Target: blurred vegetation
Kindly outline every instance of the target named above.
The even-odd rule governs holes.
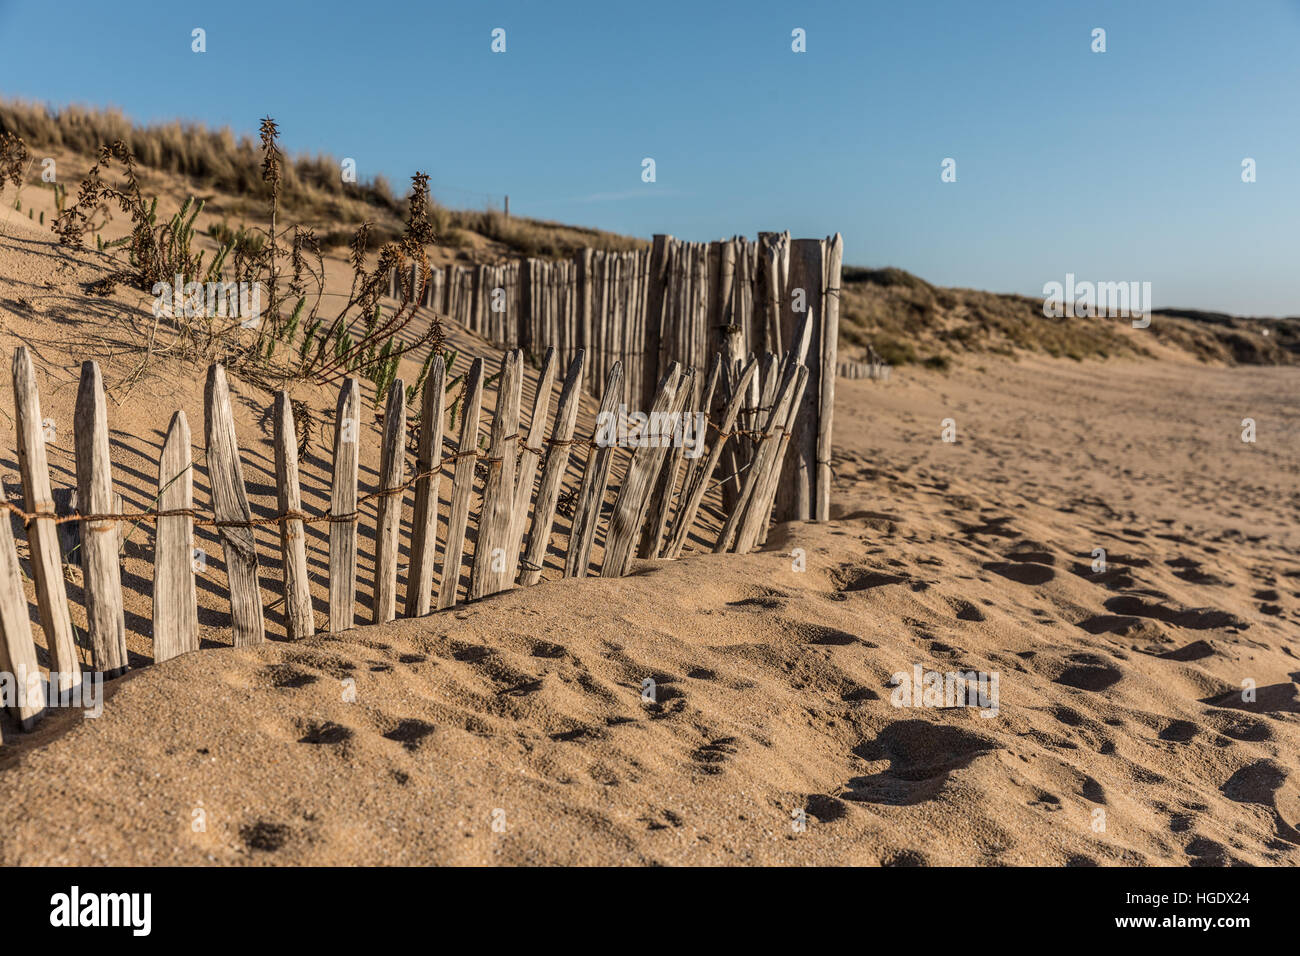
[[[902,269],[845,266],[842,273],[840,339],[846,358],[863,357],[870,347],[889,365],[922,365],[943,370],[961,355],[1038,353],[1075,360],[1151,356],[1157,346],[1172,346],[1205,361],[1220,361],[1230,364],[1300,364],[1300,319],[1255,319],[1186,310],[1155,311],[1148,330],[1133,329],[1128,318],[1051,318],[1043,316],[1042,299],[965,289],[937,287]]]

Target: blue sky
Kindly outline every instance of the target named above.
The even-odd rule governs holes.
[[[120,107],[138,122],[186,118],[249,133],[268,112],[279,121],[287,149],[355,157],[361,177],[381,173],[400,186],[414,169],[427,170],[439,198],[452,206],[481,208],[509,192],[513,212],[642,235],[665,231],[695,241],[788,228],[796,237],[844,233],[846,263],[901,266],[937,283],[1041,295],[1043,284],[1074,272],[1081,280],[1151,281],[1155,303],[1259,314],[1300,313],[1300,0],[1065,2],[693,2],[337,2],[90,3],[79,0],[0,0],[0,96]],[[206,29],[207,53],[191,53],[191,29]],[[807,53],[791,52],[791,30],[806,29]],[[491,30],[506,29],[506,53],[491,53]],[[657,182],[641,182],[642,158],[655,158]],[[956,159],[957,182],[940,182],[941,162]],[[1240,181],[1245,157],[1257,161],[1257,182]],[[1106,29],[1106,53],[1089,49],[1095,27]]]

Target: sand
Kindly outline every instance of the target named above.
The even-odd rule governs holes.
[[[148,638],[150,529],[129,536],[124,562],[133,671],[108,685],[102,717],[57,713],[23,736],[5,716],[0,771],[0,864],[69,864],[1292,864],[1300,862],[1300,489],[1300,369],[1210,367],[1169,352],[1150,362],[966,358],[950,373],[897,368],[888,384],[840,380],[837,395],[832,522],[777,525],[760,553],[712,556],[702,535],[679,562],[639,562],[628,579],[556,579],[428,617],[288,643],[274,608],[268,609],[268,644],[232,649],[218,563],[200,590],[205,650],[155,666]],[[34,349],[50,414],[69,423],[79,358],[101,357],[110,387],[115,476],[129,506],[148,506],[161,436],[172,408],[183,407],[200,436],[202,369],[160,355],[129,385],[136,364],[125,293],[96,304],[78,285],[95,274],[96,253],[66,254],[17,221],[0,247],[0,352],[24,340]],[[893,674],[922,670],[998,673],[998,709],[893,706]],[[255,511],[273,510],[266,394],[236,382],[237,425]],[[322,504],[325,438],[303,464],[306,506]],[[0,395],[2,469],[13,473],[12,391],[5,375]],[[273,536],[259,537],[268,603],[279,587]],[[54,443],[55,485],[71,483],[70,443]],[[373,535],[362,527],[362,601],[368,601]],[[294,395],[324,415],[333,394],[306,387]],[[363,463],[363,492],[374,479],[377,427]],[[1240,441],[1245,417],[1256,420],[1257,442]],[[324,624],[317,557],[317,622]],[[949,417],[958,441],[940,439]]]

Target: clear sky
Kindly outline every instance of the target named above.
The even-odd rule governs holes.
[[[1151,281],[1154,303],[1258,314],[1300,313],[1300,0],[1226,0],[799,2],[765,0],[446,2],[227,0],[105,3],[76,0],[0,0],[0,96],[120,107],[137,122],[186,118],[250,133],[266,113],[278,119],[287,149],[354,157],[361,177],[381,172],[399,187],[416,168],[429,172],[436,196],[451,206],[481,208],[510,193],[512,212],[644,236],[663,231],[694,241],[787,228],[796,236],[845,235],[845,263],[901,266],[937,283],[1039,295],[1051,280]],[[193,28],[206,29],[207,53],[190,52]],[[955,159],[957,182],[940,182],[943,159]],[[493,54],[491,30],[506,30],[506,53]],[[1092,53],[1092,30],[1106,29],[1106,53]],[[1242,160],[1256,160],[1257,182],[1242,183]],[[657,182],[641,182],[644,157],[655,159]],[[806,30],[806,53],[791,52],[794,28]]]

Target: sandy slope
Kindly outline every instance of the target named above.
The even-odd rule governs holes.
[[[1300,373],[1293,369],[1213,369],[1167,357],[1160,362],[1088,364],[1043,360],[973,362],[948,375],[902,370],[887,386],[840,381],[834,521],[774,528],[766,551],[743,557],[697,554],[674,564],[643,564],[627,580],[557,580],[423,619],[246,650],[228,648],[217,579],[204,591],[207,650],[152,667],[147,638],[133,637],[135,671],[113,683],[102,718],[62,714],[0,748],[0,863],[750,863],[1259,864],[1300,862],[1300,485]],[[42,346],[52,408],[70,408],[79,342],[66,342],[58,270],[83,268],[45,255],[0,290],[5,354],[19,338]],[[147,505],[151,461],[171,407],[185,406],[199,435],[201,383],[162,362],[111,411],[118,475],[131,504]],[[999,672],[999,711],[892,707],[890,675],[914,666]],[[248,394],[238,423],[255,504],[266,506],[266,433],[254,412],[265,397]],[[146,634],[149,584],[137,572],[128,605]],[[125,561],[147,568],[149,533],[142,528]],[[1257,420],[1259,442],[1241,443],[1241,418]],[[52,457],[57,483],[67,483],[72,456]],[[942,419],[955,419],[959,442],[940,441]],[[1253,703],[1235,693],[1247,677],[1259,687]],[[1107,550],[1108,570],[1092,572],[1093,549]],[[263,580],[270,600],[279,576],[268,563]],[[641,699],[646,677],[656,682],[654,702]],[[791,813],[804,809],[808,827],[798,833]],[[36,313],[15,305],[36,294]]]

